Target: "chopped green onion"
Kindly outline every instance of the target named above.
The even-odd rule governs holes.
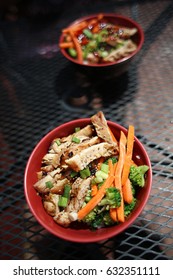
[[[58,202],[58,206],[61,207],[65,208],[67,205],[68,199],[66,197],[62,196],[61,196]]]
[[[47,181],[45,184],[47,188],[51,189],[53,187],[53,183],[51,181]]]
[[[93,35],[92,32],[88,29],[84,29],[83,32],[84,35],[90,39],[94,36]]]
[[[80,144],[80,139],[74,136],[72,139],[72,142],[74,142],[78,144],[79,142]]]
[[[102,177],[103,179],[107,179],[108,178],[108,174],[100,170],[95,173],[97,179],[97,177]]]
[[[59,147],[61,144],[60,140],[56,140],[55,142]]]
[[[102,163],[101,166],[100,170],[106,173],[110,172],[109,171],[109,167],[108,164]]]
[[[109,53],[106,51],[102,51],[98,54],[100,54],[100,56],[104,58],[107,57]]]
[[[101,183],[103,182],[103,178],[101,176],[97,176],[97,178],[96,176],[94,180],[96,184]]]
[[[70,198],[70,194],[71,186],[69,185],[65,185],[64,188],[63,197],[66,197],[68,200]]]
[[[80,127],[75,127],[75,132],[76,132],[80,131]]]
[[[86,196],[85,198],[85,202],[89,202],[91,200],[91,196]]]
[[[70,174],[70,177],[73,178],[77,176],[78,172],[74,171],[73,170]]]
[[[73,48],[69,48],[68,51],[71,57],[77,58],[75,57],[77,57],[77,53],[75,49]]]
[[[90,176],[91,174],[90,169],[89,171],[89,167],[86,167],[86,168],[80,171],[80,176],[83,180],[84,179]]]

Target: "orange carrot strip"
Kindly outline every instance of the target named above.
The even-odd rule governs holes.
[[[109,212],[110,216],[114,222],[117,222],[118,221],[116,208],[110,208]]]
[[[97,185],[92,185],[91,188],[91,196],[95,196],[97,194],[98,190],[98,189]]]
[[[113,174],[114,170],[114,167],[111,159],[108,160],[109,171],[109,175],[110,175],[114,176],[114,172]]]
[[[127,179],[125,184],[123,185],[122,190],[124,202],[128,203],[129,205],[133,200],[133,195],[132,190],[131,183],[129,179]]]
[[[60,43],[59,46],[61,48],[73,48],[74,47],[74,43],[72,42],[62,42],[64,43]]]
[[[70,33],[70,34],[72,38],[72,40],[75,46],[77,53],[78,60],[81,64],[83,60],[82,50],[81,46],[77,38],[77,36],[76,38],[74,34],[71,30]]]
[[[126,137],[122,131],[121,131],[120,135],[119,148],[119,156],[115,171],[115,187],[119,189],[121,196],[121,203],[120,207],[113,209],[112,212],[115,211],[117,212],[117,215],[118,221],[123,222],[124,222],[125,219],[124,214],[124,203],[122,191],[122,184],[121,180],[123,167],[125,159],[126,143],[127,141]]]
[[[78,219],[81,220],[92,210],[93,210],[96,205],[98,205],[98,204],[104,196],[106,192],[106,189],[110,187],[114,179],[114,176],[110,175],[105,181],[101,187],[98,191],[96,195],[92,197],[90,201],[81,209],[78,212]]]
[[[72,25],[62,30],[63,33],[74,32],[79,32],[81,29],[81,31],[88,26],[88,22],[87,21],[83,21],[77,24]]]
[[[123,170],[122,177],[122,184],[123,186],[126,182],[128,178],[130,170],[131,162],[133,153],[134,139],[134,126],[130,125],[128,129],[127,140],[127,149],[125,159]]]

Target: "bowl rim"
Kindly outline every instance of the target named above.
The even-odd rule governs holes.
[[[81,236],[81,240],[79,236],[69,235],[62,236],[56,229],[52,228],[47,224],[42,221],[41,217],[39,217],[37,212],[34,208],[31,201],[28,193],[28,189],[27,178],[28,178],[30,165],[32,164],[33,157],[39,148],[51,135],[53,136],[55,132],[59,129],[63,128],[64,126],[68,126],[73,124],[77,124],[79,120],[84,123],[87,122],[91,122],[90,118],[83,118],[79,119],[76,119],[62,124],[49,131],[46,135],[41,138],[41,139],[36,145],[29,157],[25,168],[24,177],[24,195],[30,210],[33,215],[39,224],[50,233],[64,240],[79,243],[90,243],[102,241],[116,236],[132,225],[137,218],[143,210],[148,200],[151,191],[152,183],[152,169],[150,160],[148,155],[143,145],[135,135],[135,141],[142,151],[149,167],[147,179],[148,181],[148,189],[145,193],[144,200],[140,201],[140,205],[132,215],[123,223],[118,224],[111,227],[113,230],[115,226],[115,235],[114,230],[106,232],[104,230],[104,236],[98,234],[90,236]],[[114,127],[116,124],[116,129],[121,130],[127,134],[127,129],[119,124],[112,121],[107,120],[108,125]],[[86,233],[90,231],[89,229],[86,229]],[[64,230],[68,230],[68,228],[63,228]],[[52,140],[55,138],[51,138]],[[45,212],[47,216],[48,214]],[[60,227],[60,225],[57,226]],[[107,228],[102,228],[105,229]],[[97,229],[100,230],[102,229]]]
[[[67,27],[69,27],[76,24],[81,22],[85,20],[89,20],[90,18],[94,18],[98,16],[99,14],[103,14],[104,17],[114,17],[116,18],[125,20],[136,26],[140,35],[140,41],[138,45],[136,50],[127,56],[113,62],[103,63],[98,64],[96,63],[90,64],[86,64],[78,62],[79,61],[73,58],[69,55],[68,54],[65,49],[59,48],[61,52],[64,56],[65,57],[72,62],[73,62],[78,65],[94,68],[99,67],[108,67],[116,65],[118,65],[129,60],[133,57],[139,52],[143,45],[144,41],[144,32],[140,24],[131,18],[120,14],[114,13],[98,13],[96,14],[91,14],[87,16],[84,16],[71,22]],[[63,41],[64,36],[62,32],[59,38],[59,43],[62,43]]]

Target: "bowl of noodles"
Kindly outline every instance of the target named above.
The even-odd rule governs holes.
[[[49,232],[58,237],[68,241],[84,243],[96,242],[110,238],[120,233],[129,227],[137,218],[141,213],[145,206],[149,197],[152,183],[152,175],[151,164],[147,153],[144,147],[134,134],[134,127],[130,125],[127,129],[116,123],[106,120],[103,112],[99,112],[89,118],[77,119],[63,124],[55,128],[45,135],[35,147],[28,160],[25,171],[24,180],[24,190],[27,203],[33,215],[40,224]]]
[[[134,57],[138,54],[142,47],[144,42],[144,33],[141,26],[134,20],[125,16],[112,13],[106,13],[104,14],[95,14],[78,19],[68,26],[63,28],[60,36],[59,43],[60,50],[63,56],[87,73],[103,73],[105,76],[114,70],[114,76],[119,75],[127,70],[130,63]]]

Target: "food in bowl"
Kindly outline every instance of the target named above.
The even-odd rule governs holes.
[[[133,210],[138,202],[137,195],[139,189],[144,187],[149,166],[144,164],[140,165],[133,160],[133,148],[135,139],[133,126],[129,126],[127,136],[122,130],[120,133],[120,139],[117,140],[109,126],[104,114],[101,111],[90,118],[91,122],[83,127],[75,127],[73,132],[65,136],[61,137],[58,135],[52,140],[46,153],[41,160],[41,167],[37,174],[38,179],[33,187],[41,198],[45,210],[52,218],[55,223],[65,228],[70,227],[75,223],[87,225],[91,229],[96,229],[120,224],[125,222],[131,214]]]
[[[140,47],[134,39],[134,36],[139,32],[139,28],[138,24],[129,19],[114,15],[113,14],[109,15],[98,14],[97,16],[92,16],[79,21],[62,30],[62,35],[59,46],[61,50],[66,51],[66,54],[74,61],[76,60],[79,64],[92,65],[98,64],[99,65],[103,64],[104,65],[116,62],[128,57],[135,53]],[[125,24],[129,24],[130,21],[130,26],[126,26]],[[142,41],[139,43],[142,44]]]

